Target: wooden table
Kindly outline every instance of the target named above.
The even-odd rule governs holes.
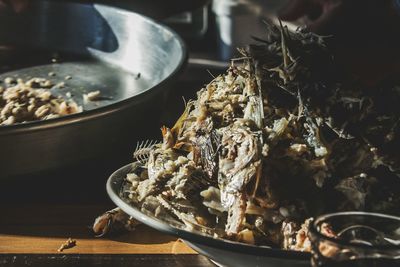
[[[132,266],[214,266],[209,260],[199,255],[178,239],[158,232],[144,225],[137,226],[136,231],[106,238],[95,238],[90,230],[94,218],[110,207],[95,205],[27,205],[9,207],[2,207],[0,225],[0,265],[15,266],[97,266],[101,265]],[[69,238],[76,239],[76,246],[61,252],[57,251],[61,244]]]

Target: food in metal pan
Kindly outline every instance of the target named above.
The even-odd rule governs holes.
[[[387,84],[369,90],[338,71],[321,37],[301,29],[296,32],[289,32],[286,28],[269,25],[267,36],[245,50],[241,50],[242,57],[233,61],[226,73],[217,77],[198,92],[197,99],[187,103],[184,112],[172,128],[162,127],[163,142],[141,144],[135,152],[136,161],[132,173],[127,175],[122,195],[145,213],[159,218],[168,223],[221,238],[252,244],[301,251],[310,251],[310,244],[307,234],[310,218],[326,212],[348,210],[362,210],[400,214],[399,158],[399,119],[400,87]]]
[[[55,96],[50,90],[54,85],[51,81],[43,78],[33,78],[27,81],[23,81],[22,79],[16,79],[9,77],[5,79],[3,84],[0,84],[0,126],[39,120],[45,120],[71,114],[77,113],[82,111],[82,107],[78,106],[72,99],[65,99],[60,96]]]
[[[94,91],[92,91],[86,94],[83,94],[83,99],[84,103],[88,103],[87,102],[99,100],[101,97],[101,92],[98,90]]]

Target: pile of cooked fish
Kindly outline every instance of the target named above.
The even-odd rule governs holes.
[[[364,87],[354,79],[340,72],[326,47],[324,38],[302,29],[290,33],[285,27],[268,25],[266,37],[245,50],[240,50],[241,57],[233,60],[226,73],[215,78],[197,93],[197,99],[188,102],[182,115],[172,128],[162,127],[163,141],[159,143],[149,142],[140,145],[134,153],[135,161],[132,173],[128,174],[121,194],[144,212],[174,225],[220,238],[263,246],[279,247],[292,250],[308,251],[310,246],[307,234],[310,218],[326,212],[350,210],[361,210],[400,214],[399,141],[400,88],[391,83],[384,84],[371,88]]]

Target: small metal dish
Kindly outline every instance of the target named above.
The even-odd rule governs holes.
[[[198,232],[189,231],[180,227],[163,221],[150,215],[144,213],[134,206],[128,200],[121,198],[120,193],[127,173],[131,172],[135,165],[129,164],[115,171],[109,178],[106,186],[107,192],[112,201],[125,212],[137,220],[151,227],[167,234],[173,235],[182,239],[192,248],[201,254],[204,255],[222,266],[227,266],[234,267],[245,266],[250,267],[255,266],[282,267],[302,267],[309,266],[310,254],[301,252],[289,251],[278,249],[244,244],[227,240],[212,238],[214,237]]]

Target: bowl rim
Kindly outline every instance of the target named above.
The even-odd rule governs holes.
[[[341,239],[333,238],[323,234],[318,230],[318,227],[327,220],[337,217],[356,216],[360,216],[368,218],[376,218],[387,219],[399,222],[400,225],[400,217],[395,216],[381,213],[368,212],[360,211],[347,211],[345,212],[338,212],[326,214],[320,216],[315,219],[310,225],[309,231],[310,235],[321,240],[325,240],[338,245],[351,248],[361,249],[366,251],[370,250],[377,251],[375,250],[390,251],[396,251],[400,250],[400,245],[382,245],[370,246],[365,244],[351,243],[345,241]]]
[[[214,238],[207,235],[202,235],[192,232],[174,227],[158,219],[152,217],[143,213],[135,207],[130,204],[119,196],[119,190],[126,175],[131,170],[134,163],[131,163],[120,168],[110,175],[106,184],[106,190],[111,200],[126,213],[142,223],[164,233],[175,236],[187,241],[223,250],[227,250],[239,253],[264,257],[279,258],[287,260],[302,261],[310,261],[311,254],[307,252],[294,251],[251,245],[223,239]]]

